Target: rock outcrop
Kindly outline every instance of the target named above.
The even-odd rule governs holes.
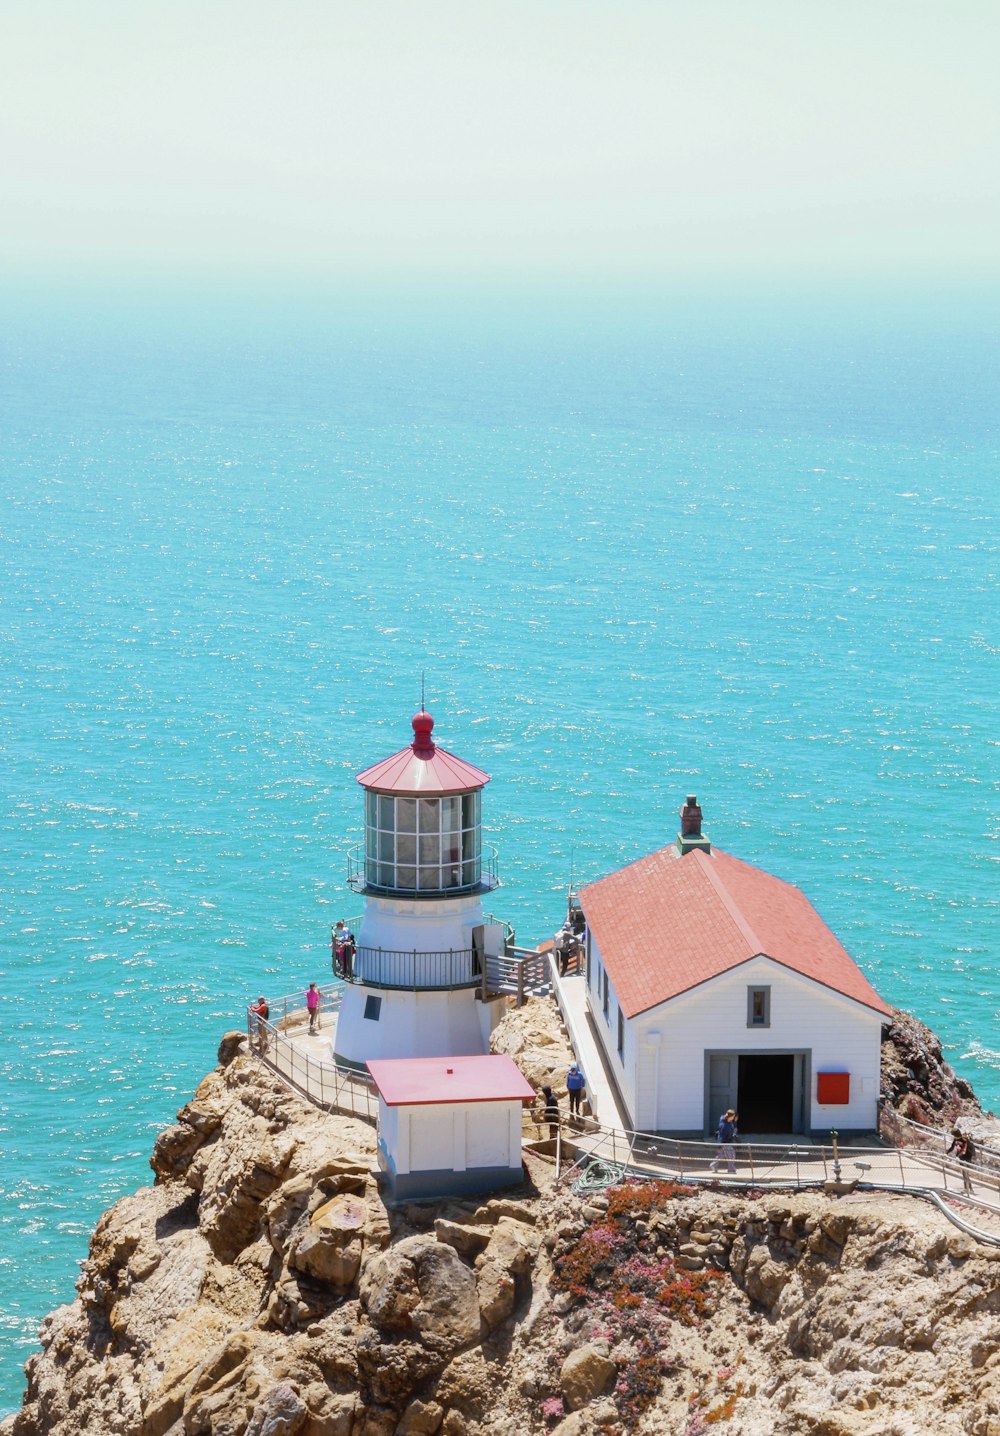
[[[931,1126],[942,1126],[971,1119],[974,1123],[984,1115],[970,1084],[956,1074],[944,1058],[941,1042],[931,1030],[910,1014],[893,1009],[893,1019],[883,1041],[881,1059],[881,1099],[911,1120]]]
[[[535,1181],[495,1199],[385,1208],[375,1170],[374,1130],[360,1122],[317,1111],[281,1085],[248,1051],[238,1034],[226,1034],[219,1063],[154,1147],[155,1185],[117,1203],[98,1223],[73,1303],[52,1313],[43,1324],[22,1410],[0,1424],[0,1436],[503,1436],[675,1433],[690,1436],[713,1430],[761,1436],[1000,1436],[1000,1248],[975,1245],[928,1203],[893,1195],[741,1194],[660,1186],[575,1196],[540,1157],[530,1167]]]
[[[491,1033],[490,1046],[493,1052],[509,1055],[519,1067],[528,1082],[540,1093],[543,1086],[548,1085],[559,1098],[566,1099],[565,1080],[573,1054],[562,1028],[558,1009],[552,1000],[532,997],[520,1008],[511,1008]]]

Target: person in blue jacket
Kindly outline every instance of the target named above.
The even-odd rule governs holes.
[[[737,1126],[738,1116],[734,1109],[729,1108],[720,1118],[716,1136],[718,1147],[715,1157],[710,1164],[710,1169],[716,1171],[721,1161],[726,1161],[727,1173],[736,1174],[735,1158],[735,1144],[738,1134]]]
[[[566,1079],[566,1083],[569,1099],[569,1111],[571,1116],[575,1115],[579,1117],[582,1098],[586,1085],[585,1078],[578,1064],[574,1062],[570,1067]]]

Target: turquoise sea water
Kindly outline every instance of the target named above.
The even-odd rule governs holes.
[[[997,304],[803,302],[516,306],[311,302],[252,304],[133,295],[128,299],[7,300],[0,318],[3,845],[0,1167],[0,1411],[15,1406],[40,1316],[72,1295],[77,1265],[100,1210],[147,1179],[151,1143],[206,1070],[249,995],[286,993],[327,975],[330,922],[359,909],[345,885],[346,851],[360,838],[362,811],[353,773],[406,742],[423,672],[440,742],[492,772],[484,818],[506,881],[493,906],[527,942],[549,935],[561,918],[567,880],[588,880],[672,839],[683,795],[698,792],[714,842],[801,885],[886,997],[929,1021],[986,1103],[1000,1107],[998,599]]]

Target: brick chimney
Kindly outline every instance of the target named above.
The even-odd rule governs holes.
[[[677,851],[682,856],[696,849],[710,854],[711,844],[708,838],[702,832],[702,810],[694,794],[688,796],[680,811],[681,826],[677,838]]]

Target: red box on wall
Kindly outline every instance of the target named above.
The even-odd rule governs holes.
[[[819,1072],[817,1076],[817,1102],[822,1105],[848,1105],[850,1100],[850,1074],[842,1072]]]

